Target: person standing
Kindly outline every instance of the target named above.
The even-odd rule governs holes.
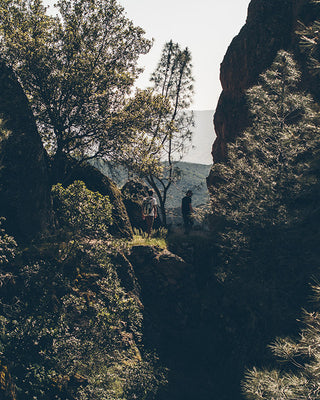
[[[148,193],[148,197],[147,197],[143,200],[142,213],[142,218],[146,221],[148,238],[151,236],[152,229],[155,217],[156,219],[157,217],[157,203],[156,199],[153,195],[153,190],[149,188]]]
[[[192,204],[192,197],[193,193],[191,190],[187,190],[185,198],[184,196],[182,200],[181,208],[183,219],[185,234],[189,233],[193,225],[193,220],[192,215],[193,211]]]

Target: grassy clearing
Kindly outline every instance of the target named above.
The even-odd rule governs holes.
[[[146,233],[135,229],[132,241],[130,241],[129,245],[132,246],[157,246],[164,249],[167,249],[167,239],[166,241],[167,232],[165,229],[161,228],[158,230],[153,230],[150,238],[148,238]]]

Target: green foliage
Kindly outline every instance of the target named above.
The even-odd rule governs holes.
[[[6,265],[13,262],[17,255],[17,244],[13,237],[9,236],[2,227],[3,223],[5,220],[4,218],[0,218],[0,287],[2,287],[15,279],[12,271],[6,269]],[[1,334],[1,327],[0,329],[0,336]],[[1,316],[0,319],[1,321]]]
[[[319,383],[320,355],[319,351],[320,335],[320,316],[318,312],[308,312],[304,311],[303,322],[304,328],[300,331],[299,339],[295,340],[288,338],[278,338],[270,347],[278,360],[281,360],[282,365],[282,369],[264,370],[259,370],[255,368],[247,372],[245,379],[242,384],[243,391],[247,399],[254,400],[284,399],[293,400],[299,399],[304,400],[315,400],[319,398]],[[319,298],[320,287],[315,285],[314,289],[318,302]]]
[[[153,121],[149,129],[137,136],[136,147],[142,157],[136,157],[126,165],[144,179],[154,190],[159,200],[161,212],[165,224],[166,220],[165,206],[168,191],[173,182],[179,179],[179,169],[176,163],[185,153],[186,149],[191,142],[192,130],[194,123],[193,113],[185,111],[191,105],[193,94],[193,84],[191,54],[188,48],[182,50],[178,44],[171,41],[164,46],[159,64],[150,79],[153,84],[152,91],[154,98],[162,101],[166,107],[156,107],[152,115]],[[159,161],[165,161],[162,165]]]
[[[14,238],[5,233],[5,231],[2,227],[2,225],[5,219],[4,218],[0,218],[0,267],[5,264],[11,262],[12,262],[15,257],[16,254],[17,244],[14,239]]]
[[[319,30],[320,26],[320,22],[316,20],[311,24],[307,26],[300,22],[297,32],[299,36],[300,40],[300,49],[306,56],[307,61],[307,65],[311,74],[318,77],[320,73],[320,48],[319,43],[320,35]],[[320,1],[310,1],[311,4],[316,4],[318,9],[320,6]]]
[[[109,255],[118,251],[111,241],[76,241],[70,250],[68,243],[43,243],[20,252],[19,257],[13,258],[15,245],[14,241],[2,232],[0,236],[2,265],[1,266],[2,288],[0,296],[0,348],[2,361],[8,366],[17,387],[18,399],[30,398],[40,400],[49,398],[83,400],[103,399],[108,400],[125,400],[130,392],[130,398],[152,399],[159,385],[165,383],[164,375],[155,357],[144,353],[137,345],[141,339],[141,328],[142,316],[137,299],[124,291],[120,284],[114,265],[110,262]]]
[[[158,358],[154,355],[150,355],[147,357],[147,361],[134,365],[129,371],[126,378],[126,383],[124,391],[127,399],[146,399],[153,398],[156,394],[158,390],[159,383],[164,384],[166,383],[166,370],[158,366]],[[151,369],[153,376],[150,373],[150,369]]]
[[[152,75],[151,80],[154,84],[154,88],[157,93],[161,93],[164,97],[170,99],[174,107],[173,112],[177,113],[178,111],[187,109],[191,105],[193,94],[193,83],[191,57],[191,54],[188,48],[181,50],[181,49],[178,43],[173,43],[172,40],[164,45],[160,61],[156,69]],[[185,118],[184,113],[183,116]]]
[[[98,238],[103,238],[107,237],[108,228],[112,223],[112,206],[107,196],[103,196],[99,193],[88,190],[82,181],[76,181],[65,189],[60,183],[52,187],[52,191],[56,212],[60,222],[75,235],[82,236],[86,236]]]
[[[269,242],[271,246],[270,235],[277,237],[286,230],[290,231],[287,237],[296,242],[300,241],[298,231],[295,238],[292,229],[302,223],[316,210],[318,202],[318,168],[315,161],[319,150],[318,110],[316,105],[310,96],[301,92],[299,87],[300,73],[292,57],[284,51],[280,51],[270,69],[260,76],[259,84],[248,91],[248,102],[251,113],[252,126],[243,133],[236,141],[228,147],[228,160],[226,164],[217,164],[211,169],[218,184],[212,197],[212,206],[216,217],[224,219],[226,228],[221,235],[221,248],[223,261],[229,265],[245,265],[253,262],[260,271],[262,265],[271,265],[271,259],[267,260],[262,258],[264,254],[258,240],[263,242],[266,249]],[[273,262],[283,265],[290,262],[291,255],[280,249]],[[283,249],[290,244],[282,245]]]
[[[299,88],[300,74],[295,63],[290,55],[282,51],[278,55],[270,69],[261,75],[259,84],[248,91],[248,102],[252,117],[252,126],[247,130],[232,144],[228,148],[228,164],[216,164],[212,171],[220,185],[212,198],[213,208],[219,215],[224,215],[226,219],[236,223],[257,224],[263,225],[268,224],[287,223],[302,216],[302,203],[307,200],[307,193],[314,187],[317,180],[313,163],[319,148],[317,108],[311,97],[301,92]]]
[[[290,69],[293,63],[286,61],[286,69],[283,70],[280,81],[275,79],[273,89],[268,92],[275,98],[275,107],[270,107],[271,113],[263,115],[258,111],[256,115],[264,122],[264,116],[268,117],[267,123],[263,125],[267,134],[273,130],[277,136],[274,147],[270,147],[268,138],[263,140],[263,146],[256,150],[260,157],[262,153],[264,162],[259,170],[260,186],[252,184],[259,196],[267,178],[270,186],[262,192],[265,196],[261,201],[252,195],[250,188],[246,187],[247,193],[259,206],[249,204],[252,215],[248,213],[246,220],[250,222],[256,217],[259,224],[264,227],[264,234],[259,238],[265,240],[268,226],[273,225],[273,231],[268,230],[274,234],[272,258],[265,263],[271,268],[274,261],[278,262],[277,268],[281,268],[289,275],[291,270],[295,278],[286,276],[292,287],[297,287],[298,275],[304,283],[311,266],[307,266],[308,260],[315,263],[310,270],[317,270],[319,254],[312,236],[316,234],[313,228],[318,223],[319,163],[319,147],[318,108],[309,97],[299,91],[299,75],[295,69]],[[279,339],[271,346],[274,355],[291,365],[281,371],[275,370],[259,370],[255,368],[247,372],[243,386],[243,390],[247,399],[318,399],[318,356],[315,350],[317,348],[319,320],[318,313],[304,313],[305,328],[301,332],[299,340],[295,341],[289,338]],[[261,179],[260,173],[265,171],[265,165],[269,166],[264,180]],[[285,239],[278,243],[276,238],[281,236],[276,233],[281,232]],[[258,99],[257,105],[265,112],[265,107]],[[269,96],[264,96],[263,100],[269,107]],[[249,234],[251,243],[256,230]],[[251,99],[250,104],[257,100],[257,96]],[[239,234],[238,240],[244,240],[243,235]],[[248,242],[241,246],[248,248]],[[279,243],[286,245],[279,249]],[[257,261],[261,261],[258,252]],[[284,227],[279,231],[279,225]],[[294,249],[299,248],[299,253]]]
[[[160,228],[156,230],[152,230],[152,232],[151,237],[148,237],[147,233],[141,231],[137,229],[134,229],[134,235],[132,240],[129,245],[132,246],[144,245],[149,246],[155,246],[166,249],[167,247],[167,237],[168,231],[164,228]]]
[[[127,167],[131,173],[134,171],[143,176],[149,173],[160,175],[162,170],[161,159],[162,139],[167,125],[159,123],[159,116],[164,116],[171,112],[171,105],[168,99],[150,89],[144,90],[137,90],[135,95],[127,104],[123,111],[121,123],[123,131],[127,133],[129,140],[125,143],[121,143],[118,151],[117,162]]]
[[[115,266],[109,259],[123,249],[123,245],[107,234],[107,228],[112,223],[110,202],[108,198],[87,190],[83,182],[77,181],[65,189],[59,184],[53,188],[54,201],[61,226],[69,232],[66,236],[62,231],[48,243],[39,243],[22,250],[18,248],[13,238],[0,231],[0,347],[1,361],[7,365],[16,385],[18,399],[30,398],[39,400],[54,399],[92,400],[96,399],[123,400],[130,398],[153,399],[160,385],[165,384],[165,370],[160,366],[156,356],[148,354],[142,349],[142,317],[139,300],[133,295],[126,293],[119,281]]]
[[[215,321],[222,321],[221,328],[226,338],[221,339],[221,363],[226,362],[225,369],[231,371],[235,384],[239,382],[245,366],[259,363],[262,359],[267,358],[266,344],[277,335],[287,335],[297,330],[295,323],[301,306],[305,306],[308,294],[307,285],[311,277],[319,271],[319,193],[319,150],[320,146],[318,106],[310,96],[301,90],[301,74],[292,56],[286,52],[280,51],[269,69],[261,75],[258,82],[247,94],[251,125],[228,147],[226,163],[215,164],[212,169],[215,185],[212,189],[212,214],[211,221],[218,252],[212,272],[223,289],[220,297],[212,295],[214,305],[216,300],[223,305]],[[224,357],[226,352],[237,355],[236,367],[233,359]],[[269,393],[263,398],[286,398],[280,396],[274,397]]]
[[[149,51],[151,42],[144,38],[144,31],[125,17],[123,8],[114,0],[60,0],[55,4],[57,13],[55,17],[48,15],[41,0],[0,0],[0,36],[2,57],[14,68],[28,96],[37,120],[39,130],[51,154],[67,153],[72,156],[83,158],[98,156],[110,157],[117,148],[120,141],[126,141],[128,134],[121,129],[120,116],[135,79],[141,71],[136,64],[139,56]]]
[[[165,44],[159,63],[151,78],[154,85],[154,91],[160,94],[171,103],[171,112],[166,115],[159,114],[158,119],[158,125],[164,124],[163,134],[159,135],[160,131],[156,133],[160,140],[161,146],[156,150],[163,161],[168,163],[164,165],[161,174],[148,173],[145,178],[148,183],[155,191],[160,203],[160,207],[164,223],[166,225],[166,215],[165,206],[167,198],[167,193],[173,182],[179,179],[179,168],[176,167],[175,161],[179,161],[185,153],[187,146],[191,143],[192,131],[194,124],[193,113],[185,111],[191,104],[193,96],[193,82],[191,58],[191,54],[188,48],[182,50],[178,44],[171,41]]]
[[[300,236],[299,228],[304,230],[303,225],[314,213],[318,206],[318,169],[316,161],[319,149],[318,109],[311,97],[300,91],[300,73],[291,55],[281,50],[270,69],[261,75],[259,83],[248,91],[248,103],[251,114],[252,125],[232,144],[228,145],[228,161],[224,164],[214,164],[212,171],[217,185],[211,198],[214,218],[220,226],[223,219],[223,227],[217,240],[220,244],[221,254],[221,262],[226,270],[227,274],[244,277],[244,271],[249,271],[259,280],[264,279],[268,269],[272,270],[276,268],[295,269],[300,261],[307,265],[306,259],[302,251],[295,259],[297,245],[303,247],[306,243]]]

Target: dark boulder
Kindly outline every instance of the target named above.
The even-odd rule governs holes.
[[[48,172],[48,163],[46,153],[43,147],[29,103],[24,92],[12,70],[6,66],[4,62],[0,59],[0,215],[6,218],[5,226],[8,232],[15,236],[17,240],[28,241],[49,231],[52,226],[53,217]]]
[[[194,283],[193,271],[191,265],[187,263],[180,257],[167,250],[152,246],[133,246],[128,257],[128,258],[134,269],[136,276],[141,287],[141,298],[143,303],[150,318],[149,323],[149,333],[152,337],[152,343],[158,342],[159,346],[168,348],[168,337],[172,338],[170,348],[174,341],[179,337],[179,333],[185,329],[195,317],[196,313],[194,308],[197,303],[198,297],[197,289]]]

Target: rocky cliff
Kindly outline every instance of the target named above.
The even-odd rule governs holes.
[[[157,400],[169,400],[208,399],[207,392],[205,397],[199,395],[204,385],[207,391],[207,386],[201,377],[202,367],[199,355],[199,339],[202,326],[199,322],[199,301],[200,295],[196,282],[196,272],[193,266],[175,254],[167,250],[151,246],[135,246],[131,249],[128,259],[132,265],[141,289],[140,298],[144,308],[144,345],[148,348],[155,349],[160,358],[161,362],[169,368],[168,377],[168,385],[160,391],[156,397]]]
[[[27,98],[12,70],[6,66],[4,62],[0,60],[0,204],[1,216],[7,217],[6,225],[7,231],[15,235],[16,239],[29,240],[49,230],[52,225],[52,214],[48,173],[48,163]]]
[[[248,114],[244,94],[246,90],[255,84],[259,75],[270,66],[278,50],[285,49],[293,52],[304,70],[304,84],[312,90],[315,86],[313,81],[303,66],[303,60],[299,50],[299,39],[296,33],[298,21],[302,21],[307,24],[317,17],[317,12],[313,5],[307,0],[252,0],[249,6],[247,20],[239,35],[234,38],[228,49],[221,65],[220,76],[222,91],[214,118],[214,123],[217,136],[212,152],[214,162],[219,162],[224,160],[226,156],[226,144],[234,139],[248,125]],[[213,183],[209,177],[208,182],[209,186]]]

